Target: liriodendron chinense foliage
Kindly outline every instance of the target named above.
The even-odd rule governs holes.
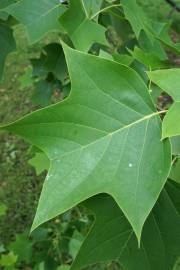
[[[126,270],[173,270],[180,254],[179,184],[180,174],[179,158],[180,154],[180,70],[169,57],[169,51],[180,55],[180,45],[172,41],[169,35],[171,27],[169,23],[156,21],[148,16],[136,0],[107,1],[97,0],[72,0],[68,1],[48,0],[22,0],[20,1],[7,1],[0,11],[1,20],[0,25],[1,38],[6,46],[0,46],[1,54],[0,68],[3,69],[5,56],[16,48],[9,22],[9,18],[13,17],[24,26],[31,44],[39,40],[50,31],[56,32],[59,42],[44,48],[40,58],[32,61],[34,74],[41,85],[41,98],[44,90],[45,101],[51,82],[58,82],[63,91],[71,86],[70,94],[62,101],[34,112],[1,128],[19,135],[42,151],[32,163],[37,161],[39,170],[50,167],[44,183],[32,229],[81,203],[96,215],[95,222],[83,244],[72,266],[72,270],[79,270],[86,266],[101,262],[117,261]],[[168,100],[168,104],[159,109],[157,98],[160,94]],[[51,163],[48,167],[47,157]]]

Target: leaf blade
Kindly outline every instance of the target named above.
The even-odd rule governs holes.
[[[65,46],[65,53],[72,84],[72,91],[70,97],[58,104],[33,113],[17,122],[5,128],[20,135],[44,151],[51,161],[50,171],[45,181],[36,216],[33,225],[33,229],[49,219],[67,210],[82,201],[96,194],[105,192],[113,196],[127,217],[136,233],[138,239],[140,239],[142,227],[161,191],[168,175],[171,162],[170,157],[170,146],[168,140],[161,142],[161,123],[158,116],[159,112],[154,112],[154,107],[146,86],[137,74],[131,69],[118,63],[76,51]],[[109,74],[108,78],[103,74]]]

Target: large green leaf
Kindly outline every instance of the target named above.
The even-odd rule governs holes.
[[[157,112],[155,112],[147,87],[135,71],[125,66],[112,61],[76,51],[65,46],[65,53],[71,79],[72,89],[70,97],[64,101],[48,108],[32,113],[18,121],[3,128],[18,134],[45,152],[51,161],[50,169],[43,188],[36,216],[34,221],[33,228],[61,213],[93,195],[104,192],[112,195],[132,225],[136,235],[140,238],[142,228],[145,221],[157,199],[166,181],[170,168],[171,160],[169,139],[161,141],[161,122]]]
[[[11,52],[15,51],[16,47],[15,41],[13,35],[13,31],[7,26],[3,24],[1,25],[0,26],[0,42],[1,40],[0,49],[0,81],[1,81],[3,73],[4,66],[7,55]]]
[[[70,3],[69,9],[61,16],[60,21],[64,28],[67,32],[71,39],[76,49],[78,49],[84,51],[88,51],[93,44],[94,43],[99,43],[107,45],[107,41],[105,36],[105,32],[106,30],[104,27],[89,19],[83,3],[82,0],[71,0]]]
[[[148,75],[150,79],[162,89],[168,93],[174,100],[175,101],[174,103],[169,110],[164,119],[163,123],[162,136],[163,138],[180,135],[180,79],[179,81],[180,75],[180,69],[167,69],[165,70],[157,70],[152,72],[148,72]]]
[[[60,26],[59,19],[60,15],[62,15],[65,10],[66,10],[64,6],[60,4],[61,3],[57,0],[44,0],[32,1],[26,0],[22,0],[18,2],[9,6],[5,9],[6,12],[10,14],[23,24],[25,25],[30,43],[33,43],[37,41],[43,37],[47,32],[54,31],[62,31],[62,27]]]
[[[163,191],[156,205],[145,224],[142,235],[141,246],[139,250],[135,236],[129,224],[115,202],[108,196],[97,196],[88,200],[84,205],[93,211],[96,217],[94,225],[84,242],[70,270],[77,270],[84,269],[83,267],[100,262],[108,262],[114,260],[119,262],[123,267],[123,269],[134,270],[172,270],[177,258],[180,254],[179,243],[180,245],[180,234],[179,230],[180,226],[180,219],[176,208],[178,205],[174,204],[169,195],[169,189]],[[176,196],[180,195],[179,190],[176,190]]]

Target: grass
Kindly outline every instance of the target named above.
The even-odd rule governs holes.
[[[28,151],[29,145],[19,138],[13,135],[2,132],[0,136],[0,202],[3,202],[7,207],[7,211],[6,215],[0,217],[0,233],[1,237],[0,242],[7,243],[13,238],[15,234],[23,231],[27,226],[31,226],[38,200],[44,177],[42,176],[38,177],[36,176],[33,168],[27,163],[30,157]],[[30,65],[29,61],[29,57],[35,57],[39,54],[40,48],[47,40],[37,44],[36,46],[28,47],[25,33],[22,27],[18,26],[15,30],[15,35],[17,42],[17,52],[9,55],[6,64],[3,81],[0,85],[0,93],[1,97],[0,102],[0,123],[5,123],[13,121],[25,114],[35,109],[35,107],[31,101],[32,87],[21,89],[20,81],[19,78],[24,74],[24,70]]]

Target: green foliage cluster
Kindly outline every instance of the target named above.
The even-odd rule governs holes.
[[[78,270],[100,263],[108,263],[114,261],[124,270],[177,270],[180,253],[179,183],[180,179],[180,73],[177,60],[180,52],[179,32],[174,20],[161,19],[157,20],[141,6],[140,1],[132,0],[72,0],[66,1],[50,0],[28,1],[3,0],[0,5],[0,78],[2,78],[4,65],[7,55],[15,50],[16,44],[13,34],[14,25],[21,23],[26,31],[30,46],[40,40],[50,32],[55,32],[58,39],[43,47],[38,58],[30,58],[31,66],[21,79],[23,86],[34,85],[33,102],[45,108],[37,110],[10,124],[1,126],[2,130],[13,132],[23,138],[32,145],[35,156],[28,162],[36,168],[36,174],[48,170],[39,201],[31,232],[32,241],[26,244],[26,233],[17,236],[15,242],[9,246],[10,253],[5,254],[3,248],[0,264],[5,269],[14,269],[21,266],[22,261],[28,262],[34,260],[38,263],[34,269],[62,269]],[[90,226],[92,219],[76,217],[66,212],[81,203],[82,208],[91,213],[96,217],[86,238],[86,231]],[[41,225],[60,215],[60,220],[55,218],[55,227],[52,231]],[[6,210],[5,205],[0,205],[1,216]],[[52,241],[48,240],[51,232],[56,233]],[[50,105],[53,101],[57,104]],[[64,257],[58,257],[63,253]],[[117,268],[115,263],[112,267]]]

